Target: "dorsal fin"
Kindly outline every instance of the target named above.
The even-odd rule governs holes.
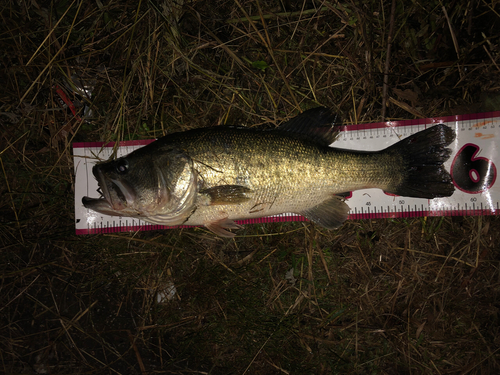
[[[340,116],[335,114],[329,109],[325,107],[318,107],[307,110],[279,126],[275,131],[278,132],[284,132],[298,137],[304,139],[304,138],[322,145],[327,146],[334,142],[342,126]]]

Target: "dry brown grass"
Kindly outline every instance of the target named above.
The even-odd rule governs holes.
[[[323,104],[336,109],[348,123],[380,121],[382,117],[404,119],[498,110],[500,8],[497,1],[396,2],[389,60],[387,56],[391,14],[391,2],[277,1],[248,0],[107,2],[75,1],[56,2],[7,1],[0,5],[0,123],[1,127],[0,160],[0,372],[15,374],[75,374],[79,373],[140,374],[306,374],[357,373],[396,374],[487,374],[500,372],[499,292],[500,288],[499,255],[500,223],[497,217],[456,217],[348,222],[338,231],[327,231],[306,223],[282,223],[248,226],[234,239],[219,239],[201,230],[74,236],[72,142],[144,139],[191,128],[221,124],[276,124],[303,109]],[[81,112],[85,105],[93,112],[80,122],[58,100],[53,85],[65,87]],[[73,94],[76,79],[92,87],[92,97]],[[175,298],[158,304],[158,293],[168,294],[174,284]]]

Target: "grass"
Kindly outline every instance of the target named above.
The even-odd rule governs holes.
[[[486,374],[499,372],[499,263],[500,223],[497,217],[442,217],[352,221],[333,232],[305,223],[277,223],[245,226],[234,239],[220,239],[200,229],[84,236],[74,236],[72,142],[146,139],[193,128],[223,124],[277,124],[304,109],[325,104],[342,114],[345,124],[498,110],[499,2],[412,1],[396,2],[390,47],[391,2],[264,2],[260,0],[97,2],[75,0],[55,2],[6,2],[0,6],[0,127],[0,372],[12,374],[279,374],[371,373],[376,374]],[[54,85],[64,88],[83,121],[79,121],[59,100]],[[85,85],[90,95],[76,88]]]

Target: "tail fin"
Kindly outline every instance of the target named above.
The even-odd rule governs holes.
[[[454,186],[449,172],[445,170],[443,164],[450,156],[451,150],[445,147],[455,140],[455,133],[450,127],[440,124],[412,135],[389,147],[385,151],[396,154],[403,160],[403,166],[402,170],[403,178],[401,182],[396,186],[387,190],[387,192],[402,196],[433,199],[431,198],[446,197],[451,196],[454,191]]]

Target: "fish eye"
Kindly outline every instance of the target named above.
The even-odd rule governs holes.
[[[120,159],[117,163],[116,167],[115,168],[117,173],[119,174],[123,174],[127,173],[129,166],[128,161],[125,159]]]

